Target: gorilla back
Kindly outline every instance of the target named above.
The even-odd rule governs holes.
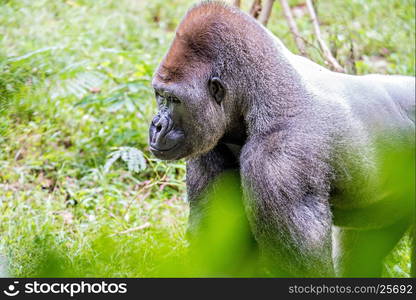
[[[409,226],[412,218],[414,199],[406,201],[407,209],[399,209],[391,196],[380,197],[382,163],[377,146],[380,140],[388,149],[396,149],[409,144],[414,145],[415,80],[411,77],[373,75],[356,76],[334,73],[302,57],[297,56],[288,51],[281,42],[255,20],[237,9],[218,2],[208,1],[193,7],[186,15],[176,31],[176,35],[168,52],[157,69],[152,83],[155,90],[159,111],[150,125],[150,148],[157,157],[170,160],[183,158],[187,160],[187,187],[190,204],[189,231],[195,238],[203,221],[205,208],[209,204],[206,195],[216,178],[226,171],[239,172],[243,194],[242,200],[250,226],[263,258],[267,261],[274,274],[281,276],[332,276],[336,274],[348,276],[378,276],[381,270],[381,261]],[[373,249],[371,243],[382,232],[388,232],[386,246]],[[366,267],[354,268],[364,258]],[[334,234],[333,225],[343,226]],[[350,251],[344,253],[340,247],[346,245]],[[370,251],[372,255],[370,260],[366,256]],[[360,240],[354,245],[351,240]]]

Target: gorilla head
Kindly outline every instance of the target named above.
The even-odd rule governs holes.
[[[220,78],[212,76],[207,72],[202,72],[198,76],[205,78],[202,80],[196,80],[193,74],[189,74],[189,79],[185,76],[174,82],[167,79],[162,70],[164,70],[163,65],[158,71],[153,81],[153,85],[159,110],[157,114],[152,121],[150,128],[150,146],[151,150],[157,158],[170,160],[194,156],[206,152],[211,149],[224,134],[226,125],[225,124],[226,117],[222,103],[225,97],[226,91],[223,83]]]
[[[237,98],[238,80],[231,70],[235,70],[234,66],[238,57],[233,50],[239,42],[232,39],[238,36],[224,34],[231,30],[231,22],[225,23],[217,15],[225,12],[224,6],[219,5],[214,7],[219,14],[207,16],[196,10],[191,10],[178,27],[175,38],[168,52],[156,71],[152,84],[154,88],[159,109],[150,126],[150,149],[158,158],[170,160],[184,158],[193,158],[212,149],[223,136],[227,134],[236,122],[236,117],[241,116],[240,107],[234,103]]]

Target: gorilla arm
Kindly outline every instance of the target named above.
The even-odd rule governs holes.
[[[251,137],[243,148],[241,158],[241,174],[244,190],[246,210],[254,235],[258,243],[263,257],[268,265],[279,270],[276,276],[334,276],[334,271],[332,263],[331,228],[332,223],[327,191],[321,187],[327,186],[326,171],[327,167],[324,162],[319,160],[319,154],[311,152],[307,146],[300,148],[304,145],[308,145],[308,141],[298,144],[295,131],[288,132],[281,131],[261,136]],[[298,135],[298,138],[306,138]]]
[[[219,143],[216,147],[207,153],[191,160],[187,161],[187,165],[186,180],[188,200],[190,204],[190,209],[188,233],[192,238],[198,231],[198,229],[204,219],[204,212],[208,205],[206,196],[205,196],[215,179],[226,170],[233,170],[238,171],[238,167],[236,159],[232,152],[224,144]]]

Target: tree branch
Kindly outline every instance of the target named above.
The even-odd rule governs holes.
[[[304,42],[299,33],[296,22],[295,21],[290,7],[287,1],[288,0],[280,0],[280,3],[283,10],[283,13],[287,21],[290,30],[294,37],[295,42],[297,47],[299,51],[303,56],[307,55]]]
[[[241,0],[233,0],[233,5],[240,8],[241,4]]]
[[[253,0],[253,2],[250,9],[250,15],[256,19],[257,19],[262,9],[261,0]]]
[[[260,13],[259,20],[264,26],[266,26],[269,20],[273,6],[275,0],[266,0],[266,1],[263,8],[262,8]]]
[[[327,64],[329,64],[332,68],[333,69],[338,72],[345,72],[343,68],[337,61],[333,56],[331,52],[325,43],[321,36],[321,34],[318,21],[316,15],[313,5],[312,0],[306,0],[307,8],[310,15],[316,37],[317,39],[324,56]]]

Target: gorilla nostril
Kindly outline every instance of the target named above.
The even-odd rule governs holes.
[[[159,132],[162,130],[162,125],[158,124],[157,126],[156,124],[156,131]]]

